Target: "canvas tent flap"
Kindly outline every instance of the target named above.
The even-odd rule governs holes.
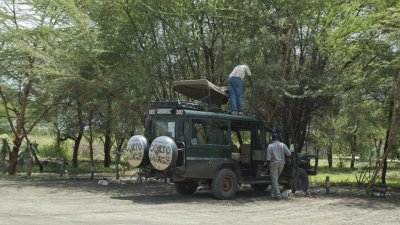
[[[222,105],[228,102],[227,86],[218,86],[205,79],[200,79],[198,80],[187,80],[175,81],[171,84],[174,91],[190,98],[198,100],[209,104],[216,105]]]

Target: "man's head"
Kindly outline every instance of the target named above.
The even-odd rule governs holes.
[[[272,139],[275,140],[279,140],[279,136],[275,131],[272,135]]]
[[[194,126],[196,131],[201,131],[202,129],[202,124],[198,123],[194,124]]]

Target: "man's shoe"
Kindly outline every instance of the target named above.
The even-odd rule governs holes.
[[[243,112],[239,112],[238,115],[244,115],[244,113]]]
[[[261,172],[260,175],[260,176],[264,177],[262,176],[266,176],[270,175],[268,170],[265,170]]]
[[[272,196],[272,200],[281,200],[281,197],[279,196]]]
[[[235,111],[233,111],[229,114],[236,115],[237,115],[237,112]]]

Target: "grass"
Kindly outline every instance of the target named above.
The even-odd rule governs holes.
[[[322,160],[319,162],[321,166],[318,167],[318,172],[316,176],[310,176],[310,182],[316,184],[321,184],[325,183],[327,175],[329,176],[330,184],[361,185],[357,182],[356,175],[360,175],[360,169],[367,164],[359,162],[355,164],[356,169],[350,169],[349,166],[350,163],[344,165],[347,167],[335,167],[329,168],[327,164],[326,160]],[[386,184],[391,187],[400,188],[400,162],[388,162],[388,169],[386,177]],[[380,180],[376,181],[379,182]]]
[[[73,145],[73,141],[69,140],[62,142],[61,148],[61,152],[55,152],[55,138],[51,135],[31,135],[29,137],[30,141],[38,143],[39,155],[42,158],[67,158],[71,160],[73,153],[72,154]],[[100,140],[96,139],[93,144],[94,159],[99,160],[104,159],[103,146]],[[80,147],[78,153],[80,159],[89,158],[89,145],[87,139],[83,138],[80,144]],[[24,141],[20,151],[24,149],[26,145]],[[10,138],[7,139],[11,142]]]
[[[319,159],[319,166],[317,176],[309,176],[310,183],[317,184],[324,184],[327,176],[329,176],[331,184],[359,185],[355,176],[360,174],[360,168],[364,167],[367,163],[356,161],[356,169],[349,169],[350,162],[344,158],[341,165],[338,158],[334,158],[334,164],[332,168],[328,168],[328,164],[326,159]],[[54,151],[54,139],[49,135],[40,135],[36,136],[30,136],[30,140],[39,143],[39,155],[43,161],[48,157],[50,159],[61,158],[63,157],[53,157],[49,152]],[[71,168],[71,164],[67,167],[75,173],[90,173],[91,171],[90,160],[88,160],[89,154],[87,141],[83,138],[79,152],[79,168]],[[103,160],[102,144],[97,141],[94,146],[95,162],[95,173],[116,173],[116,166],[113,162],[110,168],[104,168],[102,158]],[[387,185],[391,187],[400,188],[400,162],[388,162],[388,170],[386,180]],[[61,165],[55,163],[51,163],[44,166],[44,172],[53,173],[59,173]],[[68,141],[64,143],[63,148],[67,150],[66,155],[70,161],[71,160],[72,152],[72,141]],[[133,169],[123,165],[122,172],[132,173]],[[18,165],[18,172],[24,173],[27,169],[22,165]],[[33,172],[39,172],[38,166],[34,165],[33,168]],[[3,138],[11,138],[3,136]]]
[[[31,135],[29,137],[30,141],[38,143],[39,155],[40,160],[48,163],[43,163],[43,173],[59,173],[61,168],[61,160],[65,158],[70,162],[66,169],[77,174],[85,174],[91,172],[91,166],[89,158],[89,146],[86,139],[82,139],[78,157],[78,168],[73,168],[71,163],[73,142],[69,140],[62,143],[61,150],[60,152],[56,152],[54,142],[54,138],[50,135]],[[105,168],[103,164],[104,155],[102,143],[97,139],[94,144],[94,153],[95,163],[94,169],[95,173],[110,173],[108,174],[116,173],[116,167],[115,162],[111,164],[110,168]],[[26,173],[27,169],[25,165],[19,164],[17,167],[17,173]],[[123,165],[120,172],[132,173],[133,169]],[[34,162],[32,169],[32,173],[39,173],[39,167]],[[2,134],[1,138],[7,138],[10,143],[12,138]],[[26,147],[25,141],[20,149],[21,153]],[[113,158],[116,155],[112,155]]]

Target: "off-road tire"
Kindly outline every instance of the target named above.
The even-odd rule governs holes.
[[[149,162],[148,153],[148,141],[144,136],[140,135],[135,135],[130,138],[128,142],[127,147],[125,150],[125,154],[128,160],[128,163],[134,168],[142,166],[148,163]]]
[[[251,184],[251,188],[255,191],[259,192],[264,191],[268,188],[269,184]]]
[[[298,168],[296,174],[294,178],[290,180],[290,188],[291,188],[293,192],[302,190],[301,191],[305,192],[308,190],[309,184],[308,176],[306,171],[302,168]]]
[[[197,189],[198,188],[198,184],[194,182],[176,182],[178,183],[174,183],[175,188],[178,193],[182,195],[190,195],[194,193]]]
[[[175,166],[178,156],[178,151],[177,146],[174,140],[171,138],[167,136],[160,136],[153,140],[149,148],[149,150],[148,154],[150,162],[155,169],[163,171],[173,167]]]
[[[230,169],[224,168],[218,172],[218,173],[212,182],[212,192],[215,198],[218,199],[230,199],[234,197],[235,197],[237,189],[238,181],[236,174]]]

